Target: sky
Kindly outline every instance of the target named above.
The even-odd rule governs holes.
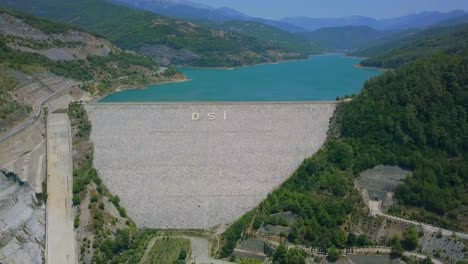
[[[339,17],[357,15],[368,16],[376,18],[388,18],[406,15],[423,11],[440,11],[444,12],[459,9],[468,10],[468,0],[191,0],[194,2],[205,4],[215,7],[221,7],[226,6],[251,16],[273,19],[278,19],[283,17],[292,16],[327,17]]]

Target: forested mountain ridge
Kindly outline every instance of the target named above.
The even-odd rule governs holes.
[[[298,35],[312,42],[329,51],[340,51],[355,50],[378,40],[392,33],[379,31],[367,26],[344,26],[342,27],[335,27],[323,28],[310,32],[298,33]]]
[[[212,28],[231,32],[235,32],[250,36],[274,45],[278,45],[286,50],[295,51],[304,54],[316,54],[324,51],[323,47],[318,45],[313,41],[308,40],[301,35],[287,32],[268,25],[257,22],[235,20],[233,21],[220,21],[196,20],[195,22],[205,25]]]
[[[353,182],[360,172],[381,164],[396,165],[415,171],[398,190],[396,195],[401,206],[391,209],[393,213],[451,228],[467,230],[466,213],[468,209],[468,113],[468,57],[439,55],[433,57],[420,60],[395,71],[390,71],[367,82],[362,92],[349,103],[343,103],[338,109],[333,126],[339,133],[331,137],[322,149],[312,157],[305,160],[292,177],[256,208],[232,225],[223,235],[223,244],[221,256],[229,256],[240,234],[248,228],[257,229],[263,223],[273,222],[270,214],[289,211],[300,217],[287,238],[290,242],[323,248],[346,248],[346,238],[351,227],[352,218],[364,207],[361,198],[353,188]],[[406,206],[419,209],[408,215]]]
[[[415,173],[397,193],[397,197],[405,204],[419,206],[462,225],[466,229],[466,223],[460,219],[467,210],[468,164],[466,160],[468,152],[468,84],[468,56],[459,56],[436,55],[435,57],[422,60],[393,72],[389,72],[368,82],[359,96],[342,111],[342,138],[354,141],[355,146],[361,145],[369,155],[355,169],[359,170],[375,160],[380,160],[384,163],[397,164],[414,169]],[[379,154],[383,146],[388,146],[394,151]],[[379,147],[375,149],[369,147],[373,145]]]
[[[400,66],[411,62],[419,58],[428,57],[437,53],[458,54],[465,54],[468,50],[468,24],[462,24],[460,25],[435,27],[400,38],[396,38],[378,45],[352,53],[350,55],[361,56],[371,56],[360,63],[364,66],[378,67],[385,68],[396,68]]]
[[[447,13],[437,12],[422,12],[414,14],[410,14],[405,16],[385,19],[376,19],[371,17],[361,16],[355,16],[332,18],[322,18],[300,17],[287,17],[280,20],[305,29],[305,31],[313,31],[321,28],[351,26],[367,26],[377,30],[396,31],[406,30],[412,28],[425,28],[440,23],[445,20],[461,17],[468,14],[462,10],[455,10]]]
[[[304,31],[304,29],[281,21],[259,18],[249,16],[230,8],[226,7],[215,8],[208,6],[195,3],[188,1],[179,1],[161,0],[157,1],[149,0],[112,0],[113,2],[154,12],[161,15],[183,19],[206,20],[214,22],[243,21],[260,23],[277,28],[278,29],[290,32],[299,32]]]
[[[286,50],[274,44],[261,41],[255,38],[236,33],[210,29],[184,20],[167,18],[147,11],[133,9],[112,3],[106,0],[80,0],[72,1],[50,0],[31,1],[25,0],[1,0],[0,5],[34,14],[43,17],[76,25],[105,37],[122,48],[129,49],[151,56],[165,64],[170,64],[175,61],[181,64],[215,67],[222,66],[238,66],[266,62],[273,62],[279,60],[305,58],[307,54]]]

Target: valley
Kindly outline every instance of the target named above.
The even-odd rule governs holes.
[[[456,6],[450,11],[417,9],[419,13],[381,18],[351,15],[310,17],[284,11],[283,18],[263,18],[245,14],[230,7],[212,6],[184,0],[93,0],[57,1],[0,0],[0,263],[173,263],[307,264],[351,263],[464,264],[468,259],[467,151],[468,147],[468,59],[467,12]]]

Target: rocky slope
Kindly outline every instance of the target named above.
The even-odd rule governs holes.
[[[43,203],[37,199],[34,190],[26,184],[7,178],[4,171],[0,171],[0,243],[2,246],[0,249],[0,263],[43,263],[43,258],[45,235],[45,207]]]
[[[35,196],[43,191],[43,183],[46,173],[45,117],[47,113],[66,111],[70,102],[81,100],[86,101],[96,96],[101,96],[118,89],[129,87],[139,87],[154,83],[173,80],[184,77],[172,69],[159,68],[152,59],[135,53],[122,50],[104,39],[70,26],[51,22],[26,15],[0,9],[0,173],[0,263],[42,263],[44,254],[45,208]],[[8,173],[13,179],[5,178]]]

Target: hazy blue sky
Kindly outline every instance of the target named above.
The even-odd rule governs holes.
[[[468,10],[468,0],[193,0],[191,1],[210,5],[216,7],[227,6],[252,16],[276,19],[287,16],[335,17],[343,16],[358,15],[370,16],[378,18],[385,18],[399,16],[422,11],[448,11],[456,9],[461,9]]]

